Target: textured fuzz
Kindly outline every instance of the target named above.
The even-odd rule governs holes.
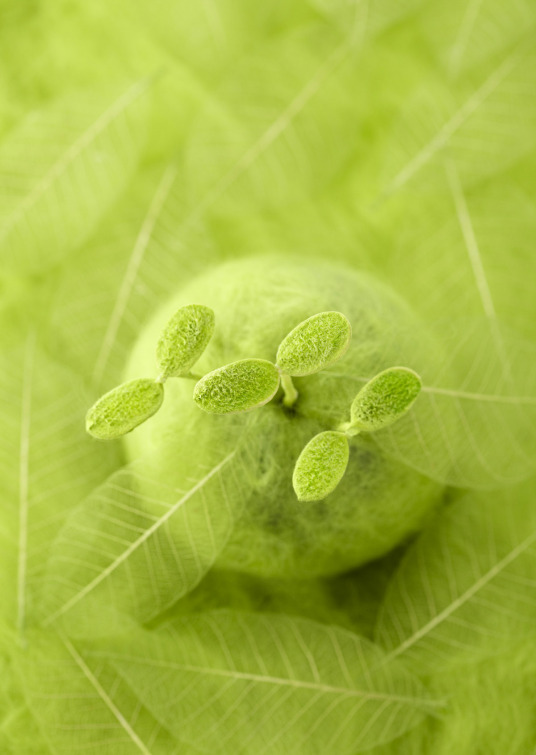
[[[341,312],[331,311],[314,315],[298,325],[287,335],[280,345],[277,352],[277,363],[283,372],[291,376],[302,376],[313,374],[330,365],[342,357],[348,348],[351,336],[351,326],[347,318]]]
[[[194,390],[194,399],[198,406],[209,413],[220,414],[229,414],[245,411],[259,407],[271,400],[278,390],[280,378],[279,373],[274,364],[266,360],[258,359],[244,359],[217,369],[202,378],[197,384]]]
[[[179,309],[169,321],[158,340],[156,352],[158,367],[163,378],[183,375],[188,372],[204,351],[214,332],[215,322],[214,312],[210,308],[200,305],[188,305]]]
[[[366,384],[362,390],[358,393],[351,406],[351,423],[358,428],[368,431],[374,431],[391,425],[409,409],[421,391],[421,381],[418,375],[410,369],[399,367],[395,367],[386,370],[376,376]]]
[[[101,397],[88,412],[86,418],[86,428],[88,433],[101,440],[113,439],[127,434],[158,411],[162,403],[164,394],[163,386],[150,379],[136,379],[123,384],[115,388]]]
[[[315,436],[304,448],[297,461],[293,476],[293,486],[299,501],[316,501],[324,499],[337,487],[345,472],[348,463],[349,455],[348,439],[342,432],[326,431]]]

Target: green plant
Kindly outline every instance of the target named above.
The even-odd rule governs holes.
[[[535,3],[531,0],[364,0],[202,0],[91,0],[0,0],[0,751],[4,755],[319,755],[531,755],[536,751],[535,664],[536,485],[536,219]]]
[[[291,377],[311,375],[331,365],[343,356],[350,344],[351,327],[346,317],[340,312],[325,312],[312,316],[295,327],[282,341],[277,352],[277,363],[255,358],[244,359],[216,369],[200,379],[195,386],[193,397],[197,405],[206,412],[225,415],[256,409],[272,400],[281,386],[284,393],[282,404],[288,409],[294,409],[298,394]],[[374,431],[390,425],[409,410],[421,388],[420,378],[408,368],[389,368],[369,381],[352,401],[350,422],[342,424],[339,432],[323,432],[308,443],[298,458],[293,476],[293,485],[299,500],[306,501],[322,500],[334,490],[345,472],[349,457],[348,440],[363,430]],[[89,411],[86,420],[86,430],[97,439],[114,439],[126,434],[155,414],[163,403],[163,389],[161,385],[169,377],[192,377],[189,369],[197,361],[208,344],[214,330],[214,313],[206,307],[191,305],[179,308],[165,328],[157,343],[157,360],[161,373],[156,381],[137,379],[121,385],[101,397]]]

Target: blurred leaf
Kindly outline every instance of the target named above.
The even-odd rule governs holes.
[[[226,542],[248,493],[248,469],[242,445],[247,437],[242,427],[236,427],[236,440],[223,448],[217,437],[202,444],[206,452],[201,460],[193,437],[179,437],[153,456],[142,457],[116,471],[72,512],[53,547],[48,572],[46,592],[47,623],[67,615],[67,621],[80,624],[80,617],[97,632],[106,626],[108,606],[132,614],[143,622],[153,618],[194,587],[209,569]]]
[[[0,171],[3,187],[0,206],[0,259],[6,269],[25,272],[36,272],[59,261],[85,241],[101,217],[123,189],[137,165],[144,138],[145,124],[145,98],[150,82],[143,79],[125,90],[111,102],[100,94],[63,98],[49,107],[29,114],[0,146]]]

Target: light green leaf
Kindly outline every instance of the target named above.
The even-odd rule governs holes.
[[[358,98],[347,98],[347,92],[353,81],[352,52],[357,45],[352,29],[345,29],[343,37],[324,24],[312,23],[296,34],[290,29],[269,39],[240,58],[220,84],[213,99],[208,101],[195,121],[186,153],[186,170],[193,201],[188,224],[203,218],[216,205],[230,209],[240,206],[241,213],[262,208],[280,208],[309,196],[312,191],[322,191],[345,165],[351,154],[361,106]]]
[[[103,215],[124,188],[137,164],[144,138],[146,116],[144,97],[150,82],[143,80],[126,89],[112,101],[107,96],[90,94],[67,97],[41,111],[31,112],[3,143],[0,149],[0,174],[3,178],[3,188],[0,206],[0,260],[4,269],[20,272],[37,272],[53,265],[84,242]]]
[[[536,513],[534,507],[534,479],[522,486],[499,493],[466,496],[443,512],[407,553],[387,592],[379,617],[376,632],[377,641],[388,650],[389,658],[403,658],[417,671],[425,673],[432,667],[435,671],[462,656],[473,657],[483,642],[500,641],[505,632],[533,633],[536,610]]]
[[[427,4],[422,19],[422,26],[435,55],[439,59],[448,75],[453,78],[458,78],[473,67],[491,59],[499,53],[508,48],[526,33],[527,28],[535,22],[534,7],[530,0],[519,0],[515,3],[509,4],[499,0],[476,0],[468,3],[463,0],[454,0],[444,4]]]
[[[131,431],[155,414],[161,407],[164,396],[164,389],[162,384],[150,379],[136,379],[118,386],[104,395],[91,407],[86,416],[86,431],[96,438],[102,440],[116,439]]]
[[[383,654],[372,643],[339,628],[284,616],[215,611],[178,619],[154,633],[139,634],[129,643],[121,642],[114,653],[102,652],[157,719],[172,732],[208,752],[260,755],[295,752],[301,755],[324,752],[352,755],[394,738],[418,723],[426,713],[433,713],[437,706],[417,680],[396,664],[382,665]]]
[[[534,214],[534,189],[531,182],[526,184],[522,168],[501,175],[500,181],[491,180],[476,186],[463,186],[456,170],[450,161],[444,165],[443,184],[448,196],[421,198],[418,208],[401,195],[393,222],[399,227],[398,214],[402,213],[407,220],[404,231],[398,235],[398,247],[391,257],[383,274],[397,280],[414,306],[427,321],[445,317],[447,302],[456,302],[456,311],[463,316],[487,317],[492,330],[502,325],[517,330],[523,337],[536,340],[536,303],[531,282],[536,273],[536,259],[533,253],[536,225]],[[525,169],[532,175],[533,168],[530,160]],[[386,217],[382,216],[378,222],[385,227]],[[506,260],[505,248],[511,251]],[[428,264],[432,256],[435,264]],[[423,271],[416,276],[415,270]]]
[[[76,626],[89,625],[92,620],[99,626],[107,604],[145,621],[157,615],[196,585],[212,565],[228,538],[249,490],[247,461],[237,442],[246,438],[244,427],[229,428],[229,443],[223,450],[216,440],[211,443],[210,427],[205,441],[197,439],[205,450],[201,459],[193,437],[169,438],[166,449],[151,457],[142,457],[114,473],[72,512],[54,545],[49,564],[45,596],[47,623],[64,616]]]
[[[309,0],[312,6],[322,12],[346,32],[356,21],[356,17],[359,23],[358,30],[361,36],[374,36],[387,29],[394,24],[402,22],[408,14],[416,13],[421,6],[425,4],[425,0],[369,0],[366,4],[359,2],[349,2],[345,0]]]
[[[199,358],[208,344],[214,332],[215,322],[214,312],[208,307],[201,305],[187,305],[182,307],[175,313],[166,326],[157,344],[157,363],[163,379],[180,376],[186,374]]]
[[[421,391],[422,383],[420,378],[414,371],[404,367],[392,367],[380,373],[370,380],[358,393],[351,406],[351,426],[363,431],[372,432],[387,427],[395,422],[409,410]]]
[[[54,332],[74,365],[92,378],[98,390],[103,390],[104,386],[121,382],[129,353],[143,326],[158,307],[176,293],[178,282],[185,283],[206,264],[214,260],[213,243],[202,229],[190,229],[186,241],[196,247],[196,255],[183,256],[184,240],[180,232],[185,189],[177,178],[177,169],[173,161],[140,171],[133,181],[129,190],[107,216],[98,231],[78,253],[76,264],[62,266],[52,316]],[[172,307],[167,314],[168,320],[174,312]],[[150,358],[145,368],[153,364]]]
[[[217,414],[228,414],[246,411],[262,406],[271,400],[275,395],[279,387],[280,375],[275,365],[267,360],[259,359],[243,359],[217,369],[203,377],[196,385],[194,391],[194,400],[198,406],[207,412]]]
[[[536,118],[528,94],[536,73],[536,58],[531,31],[529,27],[521,44],[505,52],[491,70],[486,64],[472,73],[458,88],[438,77],[434,77],[415,94],[399,117],[392,134],[389,144],[381,144],[384,151],[384,177],[381,198],[386,199],[404,190],[445,191],[443,159],[448,156],[456,167],[463,185],[469,185],[500,172],[530,153],[536,144],[535,131]]]
[[[33,633],[28,649],[14,656],[14,677],[22,686],[27,703],[26,716],[30,715],[37,723],[41,735],[54,755],[68,755],[80,751],[98,755],[190,755],[199,751],[194,747],[181,742],[160,724],[143,705],[139,698],[109,665],[89,657],[73,640],[49,631],[45,633]],[[14,732],[15,744],[21,745],[21,732]],[[38,750],[39,755],[50,750]]]
[[[284,373],[291,376],[302,376],[315,373],[339,360],[347,350],[351,339],[351,326],[347,318],[341,312],[323,312],[312,316],[295,327],[285,338],[279,346],[276,359],[277,364]]]
[[[36,335],[30,332],[23,347],[3,352],[0,362],[0,495],[2,502],[0,520],[0,629],[8,627],[23,637],[27,627],[36,624],[47,558],[53,540],[68,514],[111,470],[117,462],[115,452],[93,442],[84,431],[83,422],[88,399],[78,376],[43,353]]]
[[[347,436],[340,432],[326,431],[315,436],[305,447],[297,460],[293,475],[293,486],[299,501],[316,501],[325,499],[337,486],[345,473],[349,457],[349,448]]]
[[[453,316],[447,322],[435,322],[436,339],[427,357],[413,352],[411,362],[422,377],[423,389],[411,411],[394,424],[374,436],[374,441],[388,454],[437,480],[464,487],[488,488],[515,483],[531,474],[536,465],[536,354],[534,344],[523,340],[507,329],[499,328],[504,354],[497,353],[496,335],[490,331],[489,322],[476,318],[458,319]],[[328,370],[321,375],[333,375],[333,382],[343,377],[353,382],[356,387],[367,383],[371,376],[352,375],[344,372],[346,365],[344,359],[333,371]],[[445,353],[432,354],[432,349],[440,344]],[[338,417],[331,416],[330,421],[337,421]],[[338,391],[344,390],[338,381]]]

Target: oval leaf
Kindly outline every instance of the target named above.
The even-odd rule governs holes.
[[[364,431],[374,431],[389,426],[406,413],[419,395],[422,385],[420,377],[414,371],[404,367],[394,367],[381,372],[373,378],[363,387],[354,400],[351,407],[351,425]]]
[[[266,360],[258,359],[244,359],[219,368],[204,376],[196,385],[194,391],[194,399],[198,406],[209,413],[220,414],[227,414],[246,411],[262,406],[272,399],[279,387],[280,375],[274,364]]]
[[[102,396],[87,413],[86,420],[86,431],[97,439],[105,440],[118,438],[128,433],[156,413],[162,404],[164,392],[162,384],[150,379],[136,379],[120,385]]]
[[[301,323],[292,330],[280,344],[277,354],[277,363],[283,373],[293,376],[302,376],[315,373],[333,363],[342,357],[348,348],[351,337],[351,326],[347,318],[341,312],[331,311],[314,315]]]
[[[203,305],[187,305],[179,309],[168,322],[159,339],[156,350],[157,362],[160,373],[160,379],[180,376],[188,373],[193,364],[198,360],[208,344],[213,334],[215,325],[215,316],[213,310]]]
[[[299,501],[316,501],[324,499],[335,489],[344,475],[348,463],[349,455],[348,439],[343,433],[332,431],[326,431],[315,436],[305,447],[297,460],[293,475],[293,486]]]

